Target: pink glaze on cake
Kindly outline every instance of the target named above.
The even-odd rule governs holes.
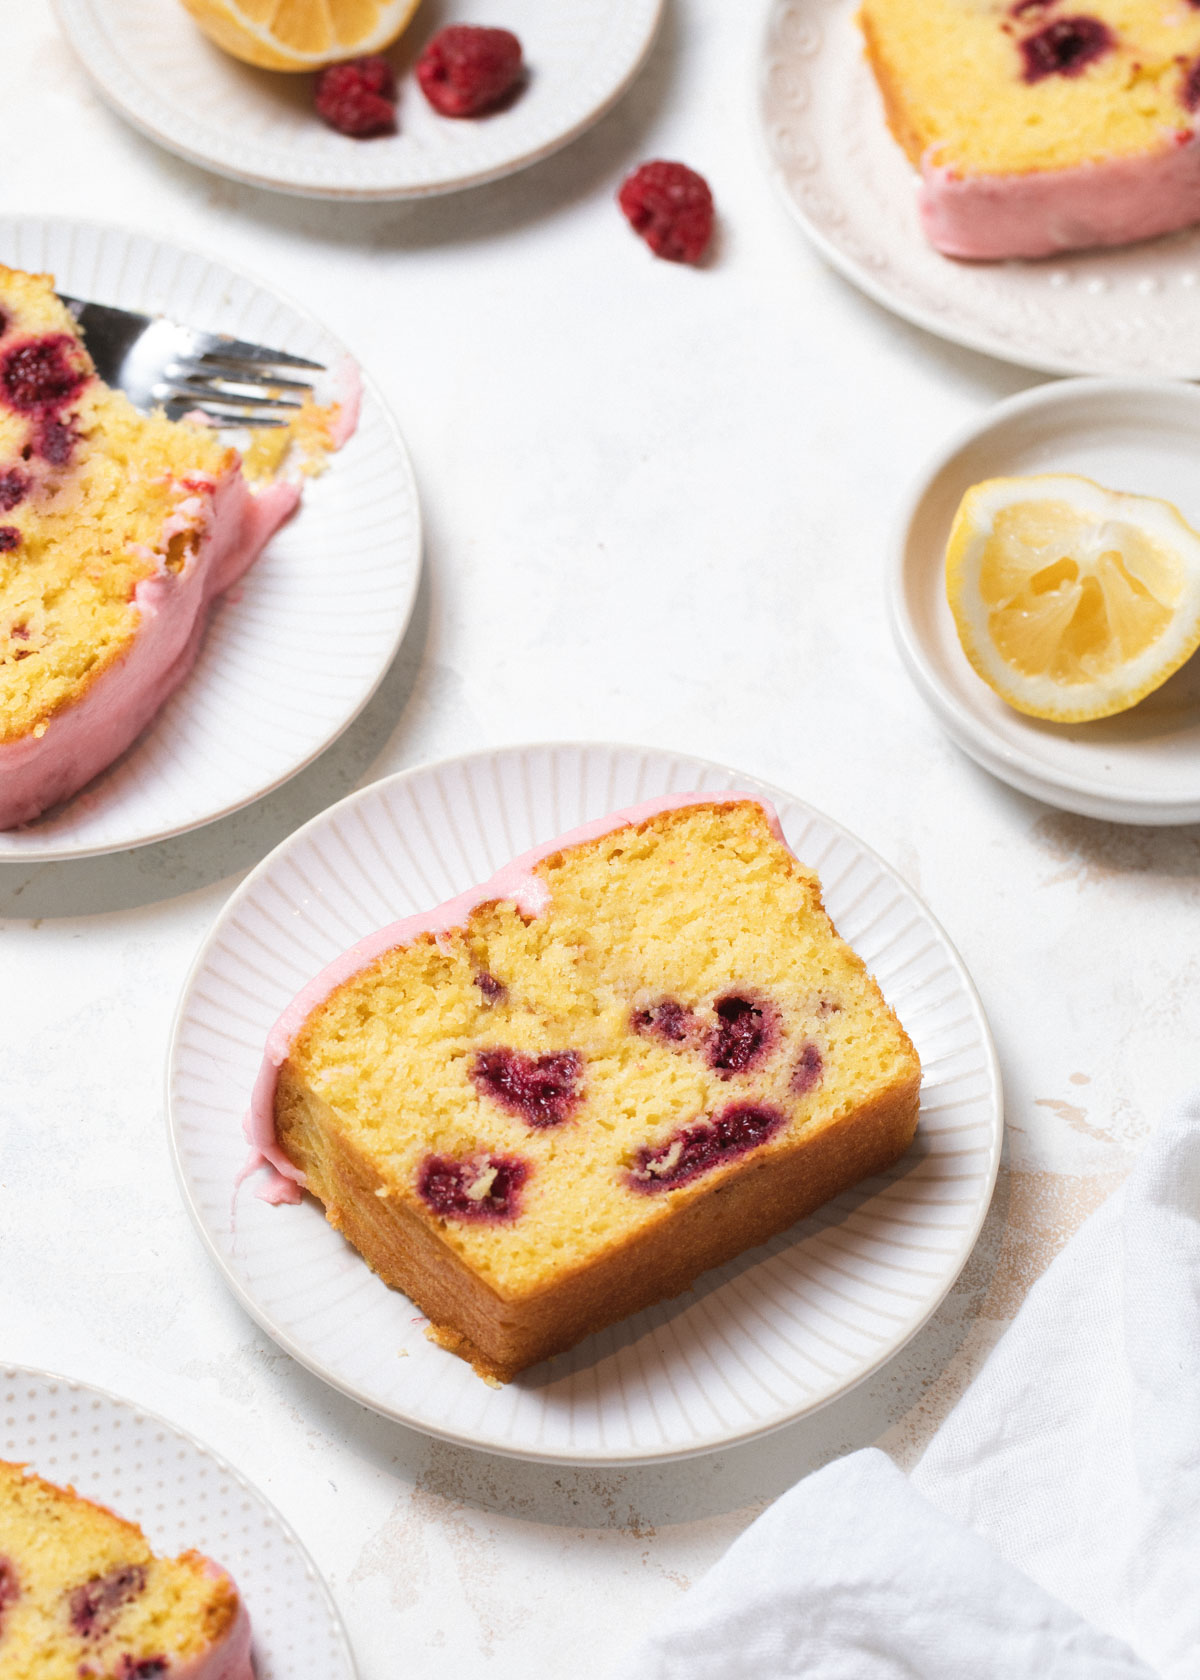
[[[238,1609],[234,1622],[226,1636],[215,1646],[187,1662],[172,1662],[162,1680],[255,1680],[251,1651],[251,1622],[240,1594]],[[215,1577],[227,1578],[227,1572],[208,1559],[210,1571]]]
[[[1070,250],[1127,244],[1177,230],[1200,219],[1200,134],[1191,126],[1178,129],[1160,152],[1059,169],[1008,175],[964,175],[936,163],[929,155],[923,160],[919,207],[925,235],[936,249],[952,257],[987,260],[1044,257]]]
[[[271,1030],[243,1128],[253,1152],[237,1182],[265,1165],[272,1170],[257,1194],[268,1203],[299,1203],[305,1178],[277,1145],[274,1109],[278,1072],[308,1015],[338,987],[388,951],[409,944],[423,934],[441,935],[462,925],[475,907],[496,900],[512,901],[524,917],[543,915],[550,902],[549,889],[533,871],[535,865],[559,851],[591,841],[622,827],[639,824],[663,812],[698,804],[752,801],[762,808],[777,839],[787,843],[772,803],[754,793],[691,792],[662,796],[596,819],[537,846],[503,866],[491,879],[432,909],[401,919],[372,933],[328,964],[291,1002]]]
[[[246,572],[270,538],[297,507],[299,487],[280,481],[254,495],[239,470],[205,486],[204,474],[189,480],[201,490],[164,528],[163,546],[173,531],[188,528],[207,495],[211,503],[206,529],[195,553],[177,574],[163,566],[137,586],[134,599],[143,622],[126,653],[98,678],[78,701],[52,718],[41,735],[0,744],[0,830],[28,822],[80,789],[133,742],[189,672],[198,653],[212,601]]]

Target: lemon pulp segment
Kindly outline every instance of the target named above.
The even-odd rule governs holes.
[[[235,57],[261,67],[289,71],[309,70],[345,58],[378,52],[399,35],[414,13],[419,0],[182,0],[186,8],[212,41]]]
[[[1200,644],[1200,539],[1171,504],[1154,498],[1109,491],[1087,478],[1065,474],[988,480],[968,490],[955,517],[946,556],[947,595],[965,653],[978,674],[1011,705],[1031,715],[1062,721],[1084,721],[1127,709],[1165,681]]]

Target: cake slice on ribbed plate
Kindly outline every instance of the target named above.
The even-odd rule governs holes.
[[[303,1184],[378,1274],[424,1310],[435,1339],[500,1381],[628,1314],[685,1289],[703,1272],[762,1242],[858,1181],[893,1165],[916,1130],[920,1068],[913,1046],[858,957],[837,934],[823,908],[818,880],[788,849],[771,808],[751,795],[681,794],[607,817],[535,849],[457,900],[379,931],[332,964],[301,993],[271,1033],[248,1124],[254,1147],[284,1175],[275,1189],[296,1199]]]
[[[172,1559],[156,1557],[139,1527],[102,1506],[28,1472],[24,1465],[0,1462],[0,1674],[7,1680],[253,1680],[250,1621],[233,1580],[224,1569],[194,1550]]]
[[[247,570],[300,499],[299,483],[277,474],[292,440],[310,470],[353,429],[353,403],[344,416],[306,404],[295,427],[255,435],[245,461],[212,427],[143,414],[98,378],[72,317],[55,295],[53,278],[0,268],[0,829],[27,822],[79,790],[132,743],[192,669],[212,602]]]

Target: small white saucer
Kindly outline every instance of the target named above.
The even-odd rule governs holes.
[[[975,674],[962,651],[944,593],[943,568],[947,536],[959,501],[968,487],[984,478],[1058,471],[1085,474],[1112,489],[1163,497],[1176,505],[1191,525],[1200,529],[1200,391],[1189,385],[1118,379],[1077,379],[1044,386],[1006,401],[956,437],[926,471],[901,517],[890,560],[889,596],[892,625],[900,653],[918,689],[955,742],[983,767],[1025,793],[1082,815],[1122,822],[1164,825],[1200,822],[1200,658],[1194,658],[1141,704],[1117,716],[1082,724],[1060,725],[1025,716],[1008,706]]]

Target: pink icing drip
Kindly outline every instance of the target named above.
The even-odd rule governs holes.
[[[134,598],[142,622],[126,653],[103,673],[79,700],[51,719],[44,733],[0,744],[0,829],[27,822],[82,788],[135,740],[187,675],[197,657],[211,603],[249,568],[274,532],[291,515],[299,499],[298,487],[279,482],[254,495],[237,469],[221,477],[213,486],[208,524],[196,552],[177,574],[162,568],[138,584]],[[164,537],[183,527],[175,514],[166,522]]]
[[[503,866],[491,879],[430,910],[408,916],[370,934],[336,958],[298,993],[271,1029],[243,1128],[253,1151],[237,1183],[262,1166],[273,1169],[257,1196],[273,1204],[300,1202],[304,1177],[277,1145],[273,1108],[279,1070],[307,1016],[340,985],[391,949],[406,945],[422,934],[441,935],[461,925],[476,906],[495,900],[513,901],[524,916],[539,916],[549,907],[550,893],[544,882],[533,873],[534,866],[560,850],[588,842],[624,826],[639,824],[660,813],[702,803],[722,803],[749,799],[761,806],[778,841],[787,844],[773,805],[756,794],[692,792],[663,796],[597,819],[539,845]]]
[[[1151,155],[1117,158],[1061,170],[1036,170],[1014,175],[959,174],[927,157],[923,161],[919,206],[924,232],[935,248],[953,257],[987,260],[1043,257],[1069,250],[1127,244],[1173,231],[1200,219],[1200,134],[1184,124],[1165,140],[1164,149]]]
[[[251,1654],[251,1623],[244,1604],[239,1598],[238,1611],[230,1630],[218,1644],[188,1661],[172,1663],[168,1680],[255,1680]],[[207,1559],[209,1573],[216,1578],[228,1578],[227,1573],[218,1565]]]

